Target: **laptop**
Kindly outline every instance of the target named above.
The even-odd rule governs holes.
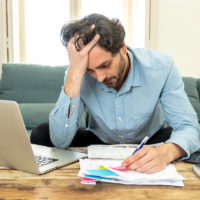
[[[52,147],[47,147],[39,145],[31,144],[27,133],[21,113],[18,104],[14,101],[0,100],[0,166],[11,168],[23,171],[34,174],[42,174],[50,171],[60,167],[74,162],[79,160],[80,158],[87,157],[87,154],[80,153],[67,150],[64,150]]]

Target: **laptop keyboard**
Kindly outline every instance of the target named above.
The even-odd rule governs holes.
[[[49,164],[53,162],[58,161],[58,159],[51,158],[39,156],[35,156],[38,167],[41,167],[45,165]]]

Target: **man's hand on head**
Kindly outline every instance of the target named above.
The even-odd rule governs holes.
[[[83,40],[81,38],[78,44],[80,46],[80,50],[76,48],[75,43],[75,41],[78,36],[79,35],[76,35],[70,39],[70,40],[67,46],[68,53],[69,59],[69,67],[68,72],[64,86],[64,90],[67,95],[71,98],[73,98],[79,95],[80,91],[81,84],[82,78],[87,69],[88,63],[88,54],[92,48],[96,45],[100,38],[100,34],[96,34],[90,42],[86,45],[83,44]],[[93,25],[89,28],[92,30],[95,28],[95,25]]]
[[[70,62],[69,66],[71,70],[80,75],[82,75],[86,72],[88,63],[88,54],[91,49],[96,45],[100,37],[99,34],[96,34],[90,42],[86,45],[83,44],[83,39],[81,39],[78,41],[78,45],[80,48],[81,49],[77,49],[75,42],[79,35],[75,35],[75,36],[71,38],[67,46],[69,58],[69,62]],[[95,27],[95,26],[94,23],[90,28],[92,31]]]

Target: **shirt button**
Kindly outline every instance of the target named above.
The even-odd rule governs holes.
[[[72,108],[76,107],[74,106],[76,105],[72,104]]]
[[[118,116],[118,120],[121,120],[123,118],[119,117]]]
[[[65,127],[68,128],[70,126],[67,124],[65,124]]]
[[[123,138],[123,136],[120,137]]]

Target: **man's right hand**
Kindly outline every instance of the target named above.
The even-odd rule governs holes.
[[[91,49],[96,45],[100,37],[98,34],[94,36],[94,37],[88,44],[84,46],[82,42],[80,45],[81,47],[80,51],[77,51],[77,50],[74,43],[76,35],[75,37],[71,38],[67,46],[70,64],[69,65],[68,73],[66,79],[65,83],[64,88],[65,93],[71,98],[73,98],[79,95],[80,91],[81,84],[82,78],[87,69],[88,63],[88,54]],[[95,26],[93,25],[92,24],[91,29],[94,29]]]

